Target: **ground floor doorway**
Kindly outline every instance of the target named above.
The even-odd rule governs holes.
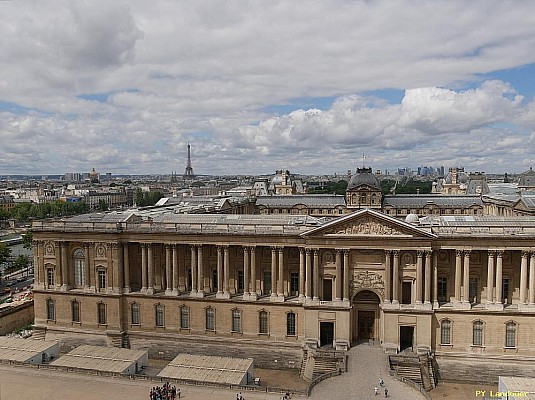
[[[334,322],[320,322],[320,347],[327,346],[331,346],[333,345],[334,337]]]
[[[380,300],[376,293],[368,290],[363,290],[354,296],[352,303],[352,334],[351,336],[352,342],[379,340],[379,321],[379,306]]]
[[[400,351],[402,351],[408,349],[412,350],[413,349],[414,331],[414,326],[400,326],[400,336],[399,334],[400,340]]]

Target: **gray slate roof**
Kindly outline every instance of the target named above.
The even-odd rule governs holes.
[[[257,206],[275,207],[282,207],[289,208],[298,205],[304,205],[309,208],[335,206],[345,206],[346,204],[344,195],[319,195],[290,195],[258,196],[256,203]]]
[[[474,205],[483,207],[483,202],[479,196],[457,195],[443,195],[439,194],[433,195],[384,195],[383,206],[390,206],[398,208],[404,207],[407,208],[421,208],[429,204],[433,204],[442,207],[458,208],[459,207],[468,207]]]

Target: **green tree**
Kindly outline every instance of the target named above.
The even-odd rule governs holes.
[[[11,255],[11,249],[4,243],[0,243],[0,265],[8,261]]]
[[[100,199],[99,201],[99,205],[98,207],[100,211],[106,211],[108,210],[108,206],[104,199]]]
[[[29,230],[24,234],[22,235],[22,239],[23,247],[26,249],[32,249],[33,234],[31,230]]]
[[[23,269],[28,267],[29,265],[29,257],[26,255],[20,254],[16,259],[13,265],[12,269],[15,271]]]

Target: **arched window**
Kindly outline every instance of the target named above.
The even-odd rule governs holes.
[[[46,302],[46,306],[47,320],[55,320],[55,301],[51,299],[47,299]]]
[[[484,326],[483,321],[478,320],[473,322],[472,326],[473,334],[473,346],[482,346],[483,344],[483,328]]]
[[[97,314],[98,324],[101,325],[105,325],[107,324],[106,305],[107,304],[102,303],[98,303],[97,306]]]
[[[86,283],[86,272],[85,274],[86,269],[85,254],[84,249],[79,248],[74,251],[73,257],[74,265],[74,274],[75,286],[84,286]]]
[[[441,344],[443,345],[447,345],[451,344],[451,321],[449,320],[443,320],[441,324]]]
[[[511,321],[506,323],[506,332],[505,343],[505,347],[514,348],[516,347],[516,335],[517,325],[516,323]]]
[[[180,307],[180,328],[183,329],[189,329],[189,307],[185,306]]]
[[[164,309],[163,305],[159,304],[158,303],[155,307],[155,322],[157,327],[161,327],[165,326],[165,322]]]
[[[233,310],[232,311],[232,332],[241,332],[241,314],[240,310],[236,309],[235,309]]]
[[[207,331],[215,331],[215,311],[212,307],[207,307],[205,313],[206,311],[206,325],[205,327]]]
[[[140,323],[140,307],[138,303],[135,302],[131,304],[131,324],[134,325],[139,325]]]
[[[287,336],[295,336],[296,334],[296,317],[295,313],[291,312],[287,313]]]
[[[80,304],[77,300],[73,300],[71,303],[71,308],[72,322],[81,322],[80,317]]]
[[[268,334],[269,332],[269,327],[268,314],[267,312],[263,310],[259,312],[259,333],[262,334]]]

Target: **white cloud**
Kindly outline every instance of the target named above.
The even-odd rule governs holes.
[[[25,107],[12,113],[0,105],[0,172],[57,172],[95,168],[117,172],[162,173],[184,169],[185,143],[192,141],[196,173],[267,172],[285,166],[303,172],[346,171],[366,152],[375,167],[391,168],[401,163],[448,163],[481,164],[483,158],[489,167],[502,168],[492,161],[492,153],[507,149],[514,157],[503,154],[503,166],[523,170],[530,159],[524,143],[533,143],[535,107],[505,81],[481,79],[481,74],[535,63],[535,27],[532,21],[535,5],[529,2],[510,4],[497,1],[421,1],[373,2],[337,0],[305,3],[282,1],[175,2],[43,0],[35,2],[0,2],[0,101]],[[264,110],[301,98],[332,97],[336,100],[328,110],[303,107],[277,115]],[[483,138],[496,148],[479,149],[481,155],[457,156],[451,144],[474,137]],[[365,91],[390,88],[406,90],[402,104],[389,104],[364,95]],[[80,97],[91,93],[109,97],[94,102]],[[458,148],[474,148],[470,141]]]

